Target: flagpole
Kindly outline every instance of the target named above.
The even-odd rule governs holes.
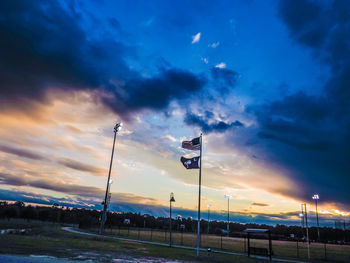
[[[202,134],[201,132],[200,139],[200,161],[199,178],[199,188],[198,205],[198,214],[197,231],[197,257],[199,256],[200,240],[200,213],[201,195],[201,176],[202,158]]]

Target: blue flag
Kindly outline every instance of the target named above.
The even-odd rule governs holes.
[[[199,169],[199,161],[200,157],[198,155],[197,157],[189,158],[181,157],[181,159],[180,159],[182,163],[185,167],[187,169]]]

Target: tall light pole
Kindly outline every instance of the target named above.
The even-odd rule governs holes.
[[[308,259],[310,259],[310,245],[309,238],[308,225],[307,208],[306,204],[305,203],[301,205],[302,207],[302,213],[305,221],[306,229],[307,246],[308,250]]]
[[[104,226],[105,223],[107,218],[107,211],[109,204],[111,195],[110,190],[110,185],[112,184],[112,180],[110,179],[114,153],[115,143],[116,139],[116,135],[123,125],[122,123],[117,123],[114,128],[114,137],[112,150],[110,163],[108,176],[104,202],[101,203],[104,205],[103,212],[100,224],[99,233],[99,234],[103,234]]]
[[[169,226],[169,234],[170,232],[169,241],[169,245],[171,248],[172,242],[172,202],[175,202],[174,195],[171,191],[170,197],[170,201],[169,199],[170,205],[170,211]]]
[[[230,224],[229,217],[229,201],[232,197],[232,195],[226,195],[223,197],[227,198],[228,202],[227,209],[227,233],[228,231],[227,235],[229,236],[229,222]]]
[[[304,232],[304,224],[305,220],[304,215],[304,208],[302,203],[301,206],[301,213],[299,213],[299,217],[301,218],[301,222],[302,232],[303,237],[305,237]]]
[[[320,236],[319,225],[319,220],[318,215],[317,204],[319,199],[319,195],[318,194],[314,194],[312,197],[312,199],[314,199],[315,200],[316,212],[317,228],[318,240],[320,240]]]
[[[208,225],[207,234],[209,234],[210,220],[210,209],[211,205],[209,204],[207,205],[208,209]]]

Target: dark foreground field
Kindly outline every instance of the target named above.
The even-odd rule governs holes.
[[[313,262],[350,262],[350,245],[342,245],[318,243],[311,242],[309,246],[310,252],[310,257]],[[240,253],[246,255],[247,253],[247,239],[240,237],[231,237],[208,234],[201,234],[201,247],[206,248],[210,247],[212,249],[228,252]],[[106,229],[105,233],[112,236],[165,243],[169,243],[169,234],[168,230],[156,230],[141,228],[127,228]],[[308,247],[306,242],[283,241],[277,240],[272,240],[273,258],[283,258],[288,260],[303,261],[308,261]],[[192,247],[196,247],[196,239],[197,235],[194,233],[190,233],[172,232],[172,244]],[[250,245],[253,247],[263,248],[268,249],[269,245],[267,239],[261,239],[251,238]],[[97,229],[91,229],[90,232],[96,233]]]
[[[261,261],[244,257],[238,256],[218,254],[212,254],[209,258],[206,253],[202,253],[199,259],[195,257],[195,252],[192,250],[163,247],[147,244],[141,244],[129,241],[114,240],[110,238],[102,238],[85,236],[64,231],[58,226],[37,226],[31,227],[31,231],[27,234],[22,235],[18,234],[6,234],[0,235],[0,253],[8,255],[47,255],[70,260],[92,260],[92,262],[185,262],[194,262],[198,261],[203,262],[261,262]],[[44,258],[36,257],[38,262],[44,261]]]

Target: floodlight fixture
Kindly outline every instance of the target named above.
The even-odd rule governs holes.
[[[304,214],[303,213],[299,213],[299,217],[304,217]]]
[[[232,198],[232,195],[229,195],[225,194],[224,197],[230,199]]]
[[[174,194],[172,191],[170,194],[170,199],[169,201],[170,205],[170,209],[169,224],[169,234],[170,232],[169,245],[171,248],[172,244],[172,202],[175,202],[174,195]]]
[[[173,191],[172,193],[171,191],[170,198],[170,202],[175,202],[174,195]]]
[[[317,200],[319,199],[319,195],[318,194],[314,194],[312,197],[312,199]]]
[[[122,129],[123,123],[117,123],[114,128],[114,132],[116,133]]]

